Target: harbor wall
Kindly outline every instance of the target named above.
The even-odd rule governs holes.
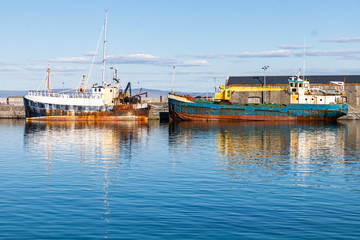
[[[151,107],[149,115],[149,120],[154,120],[167,121],[169,120],[168,103],[168,99],[166,98],[161,97],[157,98],[143,98],[142,101],[147,103],[151,105]]]
[[[0,119],[21,119],[25,118],[25,113],[24,106],[22,105],[2,105],[4,104],[0,105]]]
[[[265,99],[267,103],[282,104],[289,104],[290,98],[288,94],[284,91],[278,91],[256,92],[245,91],[243,92],[235,92],[232,94],[231,101],[236,102],[249,102],[249,99],[255,98],[259,98],[260,100]],[[354,107],[360,106],[360,84],[345,84],[344,89],[344,96],[346,96],[348,104]],[[311,84],[311,88],[325,89],[329,89],[331,85],[327,84]],[[269,84],[268,87],[279,88],[286,88],[289,86],[286,84]],[[259,87],[259,84],[255,85],[247,85],[236,85],[234,86],[255,87]]]

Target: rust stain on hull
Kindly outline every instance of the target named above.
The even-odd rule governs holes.
[[[73,110],[72,111],[59,109],[53,109],[34,107],[29,104],[25,105],[26,117],[26,121],[146,121],[148,118],[150,106],[140,108],[136,108],[131,104],[127,104],[111,106],[106,110],[87,111]]]
[[[170,112],[170,118],[173,120],[180,119],[178,120],[191,121],[332,121],[337,120],[332,118],[314,117],[305,117],[299,116],[295,117],[287,116],[267,116],[245,115],[210,115],[190,114],[182,113],[171,111]]]
[[[188,102],[175,99],[169,99],[169,115],[171,120],[204,121],[334,121],[338,118],[347,114],[347,104],[341,104],[327,105],[297,104],[282,105],[262,104],[255,105],[243,104],[217,104],[210,102]]]

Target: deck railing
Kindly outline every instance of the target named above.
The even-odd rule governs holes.
[[[73,98],[84,98],[99,99],[100,97],[100,95],[94,95],[90,93],[53,93],[46,91],[29,91],[28,94],[30,96],[41,96],[48,97]]]

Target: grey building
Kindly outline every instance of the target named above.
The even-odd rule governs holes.
[[[344,94],[347,98],[348,104],[351,107],[360,107],[360,75],[309,75],[304,77],[309,81],[312,88],[328,89],[332,87],[329,83],[332,81],[340,82],[344,82],[345,89]],[[273,92],[236,92],[232,94],[232,101],[237,102],[252,102],[261,101],[265,98],[267,103],[288,104],[291,98],[283,91],[275,91]],[[264,84],[264,76],[228,76],[225,83],[226,87],[233,86],[260,86]],[[292,76],[266,76],[266,86],[285,88],[288,86],[288,81]]]

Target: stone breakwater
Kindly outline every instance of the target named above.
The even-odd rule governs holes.
[[[21,119],[25,118],[25,113],[24,106],[22,105],[0,105],[0,119]]]

